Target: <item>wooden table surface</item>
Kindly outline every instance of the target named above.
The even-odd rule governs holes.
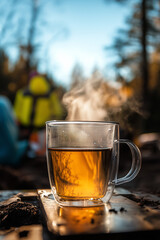
[[[0,228],[0,240],[34,239],[35,240],[66,239],[115,239],[119,240],[123,239],[141,239],[145,237],[152,237],[152,239],[160,239],[160,197],[158,196],[141,192],[130,192],[121,188],[117,188],[108,205],[104,206],[84,208],[78,208],[62,207],[58,205],[54,200],[50,190],[24,191],[0,191],[0,206],[9,204],[16,200],[17,196],[20,197],[22,202],[37,202],[40,213],[42,216],[42,222],[28,225],[24,225],[16,227],[11,227],[8,229]]]

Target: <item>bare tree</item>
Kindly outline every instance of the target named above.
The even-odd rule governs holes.
[[[57,5],[57,1],[33,0],[22,1],[20,0],[11,0],[7,1],[3,1],[3,5],[0,5],[0,10],[3,13],[1,18],[4,19],[2,28],[0,32],[0,48],[3,48],[4,51],[8,53],[8,48],[12,47],[12,48],[16,49],[17,55],[19,58],[19,64],[24,65],[23,68],[26,74],[30,72],[32,68],[37,68],[42,60],[50,62],[47,59],[51,44],[56,41],[66,37],[68,33],[68,29],[62,24],[55,23],[52,15],[50,10],[49,14],[48,12],[51,8],[55,9]],[[5,9],[10,9],[5,17]],[[11,56],[11,50],[8,55]],[[18,61],[18,59],[15,60]]]
[[[149,13],[154,12],[158,13],[157,5],[159,0],[150,1],[148,0],[138,0],[131,11],[131,16],[127,20],[128,30],[121,29],[117,38],[115,40],[112,49],[115,49],[119,54],[120,60],[115,65],[115,69],[125,68],[123,67],[128,66],[134,75],[135,73],[135,69],[137,70],[138,74],[141,73],[141,80],[142,78],[141,87],[141,91],[144,103],[145,103],[143,107],[147,109],[147,105],[149,101],[149,57],[148,48],[149,46],[153,48],[154,45],[157,40],[158,39],[154,36],[158,36],[159,32],[154,23],[154,17]],[[116,2],[123,3],[127,3],[127,0],[115,0]]]

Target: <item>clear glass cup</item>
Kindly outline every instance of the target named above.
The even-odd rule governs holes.
[[[108,202],[112,195],[115,185],[119,185],[130,181],[136,177],[141,167],[141,155],[137,146],[129,140],[119,139],[119,124],[115,122],[105,122],[83,121],[48,121],[46,124],[46,151],[49,179],[51,188],[56,202],[63,206],[82,207],[102,205]],[[120,144],[127,144],[131,150],[132,160],[131,168],[126,176],[121,178],[117,178],[118,167],[119,163],[119,150]]]

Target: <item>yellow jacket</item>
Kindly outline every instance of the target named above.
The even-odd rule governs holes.
[[[40,128],[45,126],[45,122],[52,119],[61,119],[62,115],[62,108],[60,104],[59,100],[55,92],[51,91],[50,86],[46,79],[40,76],[35,76],[30,80],[29,87],[25,89],[21,89],[17,92],[14,105],[14,109],[17,119],[21,125],[28,127],[31,126],[36,128]]]

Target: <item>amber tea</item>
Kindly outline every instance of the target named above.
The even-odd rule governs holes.
[[[48,151],[49,162],[52,169],[52,178],[53,185],[56,189],[57,195],[62,198],[66,200],[73,199],[96,199],[103,198],[107,191],[110,170],[109,169],[111,164],[112,150],[111,148],[97,148],[93,149],[75,148],[49,148]]]

